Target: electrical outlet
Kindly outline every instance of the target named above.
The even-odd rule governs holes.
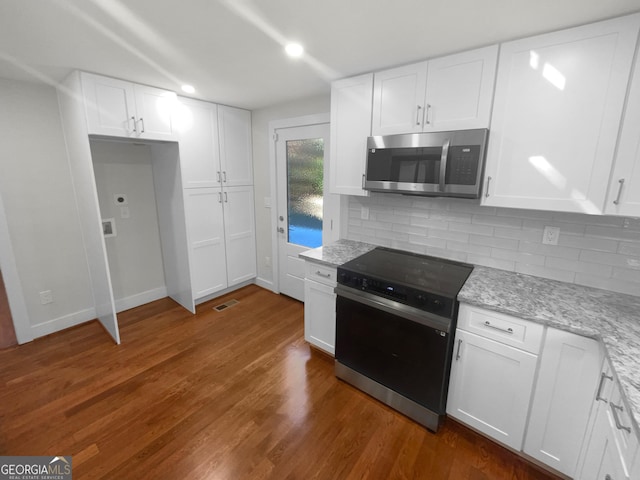
[[[43,291],[39,292],[40,299],[40,303],[43,305],[53,303],[53,295],[51,290],[45,290],[47,291]]]
[[[542,243],[549,245],[558,245],[558,243],[560,232],[560,227],[544,226],[543,239]]]
[[[361,208],[361,219],[364,220],[368,220],[369,218],[369,207],[363,206]]]

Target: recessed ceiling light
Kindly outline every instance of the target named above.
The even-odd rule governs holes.
[[[192,85],[184,84],[186,85],[182,85],[181,89],[186,93],[192,94],[195,93],[195,89]]]
[[[285,46],[285,50],[286,52],[290,57],[297,58],[302,56],[304,52],[304,48],[300,44],[296,43],[290,43]]]

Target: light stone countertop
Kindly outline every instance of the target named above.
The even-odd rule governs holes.
[[[458,301],[503,313],[596,339],[604,345],[606,354],[610,361],[624,394],[624,399],[631,414],[636,435],[640,438],[640,297],[634,296],[482,266],[476,266],[458,295]],[[332,244],[303,252],[299,257],[321,264],[337,267],[375,248],[376,246],[356,241],[340,240]]]

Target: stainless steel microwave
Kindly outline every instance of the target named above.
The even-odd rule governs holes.
[[[487,129],[407,134],[368,137],[367,158],[364,188],[371,191],[383,191],[428,196],[443,196],[469,198],[479,198],[481,193],[484,163],[488,133]]]

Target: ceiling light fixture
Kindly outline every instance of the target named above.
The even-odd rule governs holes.
[[[298,58],[302,56],[304,52],[304,48],[298,43],[290,43],[285,46],[285,51],[287,55],[293,58]]]
[[[182,91],[186,93],[191,94],[195,93],[195,88],[191,85],[186,84],[181,86]]]

